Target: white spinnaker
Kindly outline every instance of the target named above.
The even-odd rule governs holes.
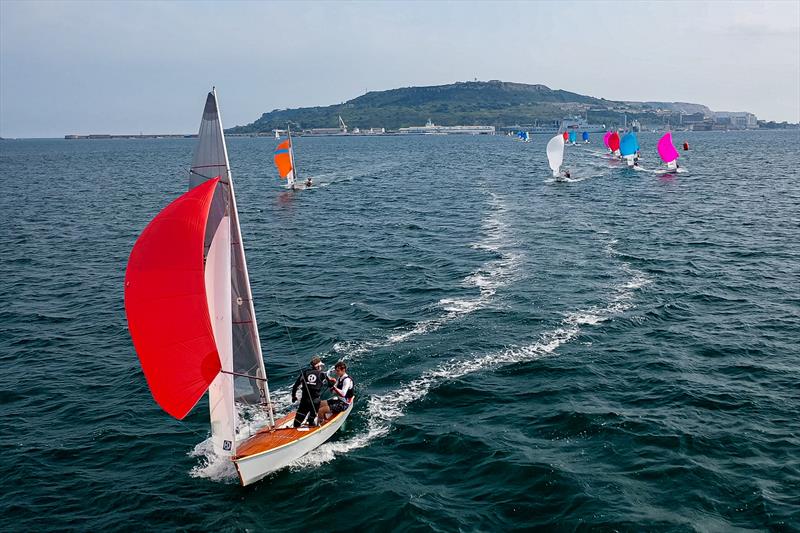
[[[231,324],[233,355],[233,371],[246,376],[252,376],[260,379],[237,376],[233,378],[235,401],[247,404],[265,403],[269,395],[264,364],[253,304],[240,227],[233,182],[229,164],[223,129],[215,91],[208,94],[199,132],[199,137],[190,172],[190,186],[194,187],[207,180],[219,176],[221,181],[213,200],[208,219],[206,237],[206,249],[210,248],[219,225],[226,215],[230,217],[230,246]]]
[[[554,177],[558,177],[563,160],[564,147],[565,143],[562,135],[555,135],[548,143],[546,147],[546,151],[550,167]]]
[[[231,268],[230,217],[226,216],[221,219],[207,255],[205,269],[205,280],[206,294],[213,333],[223,372],[233,372],[233,356],[231,302],[231,286],[230,282]],[[215,451],[219,456],[235,454],[236,411],[234,401],[234,386],[233,375],[220,372],[209,387],[209,402],[212,438]]]

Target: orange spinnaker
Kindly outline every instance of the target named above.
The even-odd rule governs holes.
[[[291,148],[290,140],[287,140],[280,143],[276,148],[274,155],[274,161],[279,173],[280,177],[285,179],[292,170],[292,165],[290,152]]]

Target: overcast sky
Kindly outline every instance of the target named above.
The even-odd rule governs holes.
[[[537,2],[269,2],[58,2],[0,0],[0,137],[58,137],[70,133],[195,133],[206,91],[216,84],[226,127],[248,123],[270,109],[335,104],[371,90],[479,79],[537,83],[608,99],[685,101],[705,104],[716,111],[753,111],[760,119],[800,121],[800,1],[771,2]]]

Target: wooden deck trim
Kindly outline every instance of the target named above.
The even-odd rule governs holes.
[[[336,420],[352,408],[352,403],[348,409],[339,413],[315,427],[309,427],[307,431],[299,431],[293,427],[283,428],[277,427],[292,421],[295,415],[295,410],[276,421],[275,428],[264,428],[238,445],[236,455],[232,457],[233,461],[249,458],[278,449],[308,437]]]

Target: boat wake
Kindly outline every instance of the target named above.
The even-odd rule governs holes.
[[[191,457],[200,458],[200,463],[191,468],[189,473],[191,477],[206,478],[216,482],[231,483],[239,482],[235,466],[228,456],[219,456],[213,448],[213,441],[209,432],[206,439],[199,443],[187,454]],[[237,405],[238,411],[237,442],[254,434],[259,429],[269,425],[269,415],[261,406],[245,406]],[[292,407],[289,387],[272,391],[271,396],[276,419],[288,413]]]
[[[567,177],[555,178],[551,177],[544,180],[544,183],[548,184],[569,183],[576,183],[599,177],[603,177],[604,174],[600,173],[594,173],[575,177],[565,178]]]
[[[357,342],[337,342],[333,347],[333,351],[351,360],[376,349],[404,342],[414,337],[433,332],[454,320],[480,309],[490,306],[498,290],[513,281],[517,275],[522,261],[522,254],[514,249],[510,237],[511,231],[507,221],[507,206],[500,196],[492,192],[488,210],[482,221],[481,228],[481,239],[470,246],[474,249],[487,251],[497,256],[461,280],[461,286],[478,288],[477,296],[466,298],[443,298],[436,305],[443,311],[438,317],[418,322],[409,328],[394,330],[384,338]]]
[[[523,256],[511,248],[510,229],[507,221],[507,208],[502,198],[494,193],[490,193],[489,208],[481,223],[481,239],[470,246],[475,249],[489,251],[497,256],[463,279],[461,286],[478,288],[478,294],[471,298],[440,300],[437,305],[443,312],[440,316],[414,324],[410,329],[395,331],[380,339],[355,342],[337,342],[333,347],[333,351],[352,361],[376,349],[404,342],[414,337],[435,331],[451,321],[490,305],[497,291],[515,279]],[[190,470],[190,476],[205,478],[218,482],[233,483],[238,480],[235,467],[228,457],[219,456],[215,453],[210,435],[207,439],[196,445],[189,455],[200,459],[199,463]],[[299,468],[329,461],[336,455],[366,445],[385,430],[371,422],[367,433],[346,440],[328,443],[294,463]],[[264,412],[260,411],[240,411],[240,438],[256,428],[263,427],[268,421]],[[276,413],[286,412],[291,408],[289,388],[273,390],[272,396]],[[369,420],[377,420],[372,415]]]
[[[584,327],[601,324],[635,307],[634,300],[637,291],[651,282],[645,274],[633,268],[629,263],[622,261],[619,268],[626,279],[613,288],[605,306],[580,309],[567,314],[555,327],[541,334],[533,343],[519,347],[513,347],[467,360],[453,359],[425,372],[418,378],[404,384],[396,390],[385,394],[372,396],[367,401],[367,431],[350,438],[325,444],[292,464],[293,469],[314,467],[334,459],[336,455],[346,453],[366,446],[389,433],[394,422],[404,415],[409,405],[422,399],[433,389],[445,383],[476,372],[489,371],[495,368],[512,364],[527,363],[550,355],[563,345],[577,338]],[[608,255],[614,257],[619,255],[614,248],[616,241],[612,239],[606,243],[605,250]]]
[[[470,247],[490,252],[497,257],[487,262],[462,280],[461,286],[478,288],[478,295],[468,298],[442,298],[436,305],[443,311],[440,316],[414,324],[410,329],[396,330],[379,339],[355,342],[339,342],[333,345],[333,351],[352,361],[376,349],[404,342],[414,337],[435,331],[452,321],[480,309],[490,306],[498,290],[514,280],[519,271],[523,256],[512,247],[510,227],[506,221],[508,216],[506,204],[500,196],[491,192],[488,209],[481,223],[481,239]],[[293,468],[304,468],[332,460],[335,456],[353,449],[365,446],[374,439],[389,431],[383,419],[370,415],[367,432],[344,440],[327,443],[294,463]],[[210,437],[196,445],[189,455],[200,459],[199,463],[190,470],[190,475],[220,482],[235,483],[238,477],[234,465],[228,458],[216,455]],[[266,424],[267,420],[264,412],[240,412],[240,420],[250,421],[240,424],[240,436]],[[277,413],[287,412],[291,408],[288,389],[273,390],[272,397]],[[374,408],[372,399],[368,404],[369,414]]]
[[[238,475],[234,463],[227,457],[221,457],[215,453],[210,435],[207,439],[197,444],[188,454],[189,457],[198,458],[200,462],[189,471],[189,476],[197,478],[205,478],[216,482],[229,483],[233,483],[237,482]]]

